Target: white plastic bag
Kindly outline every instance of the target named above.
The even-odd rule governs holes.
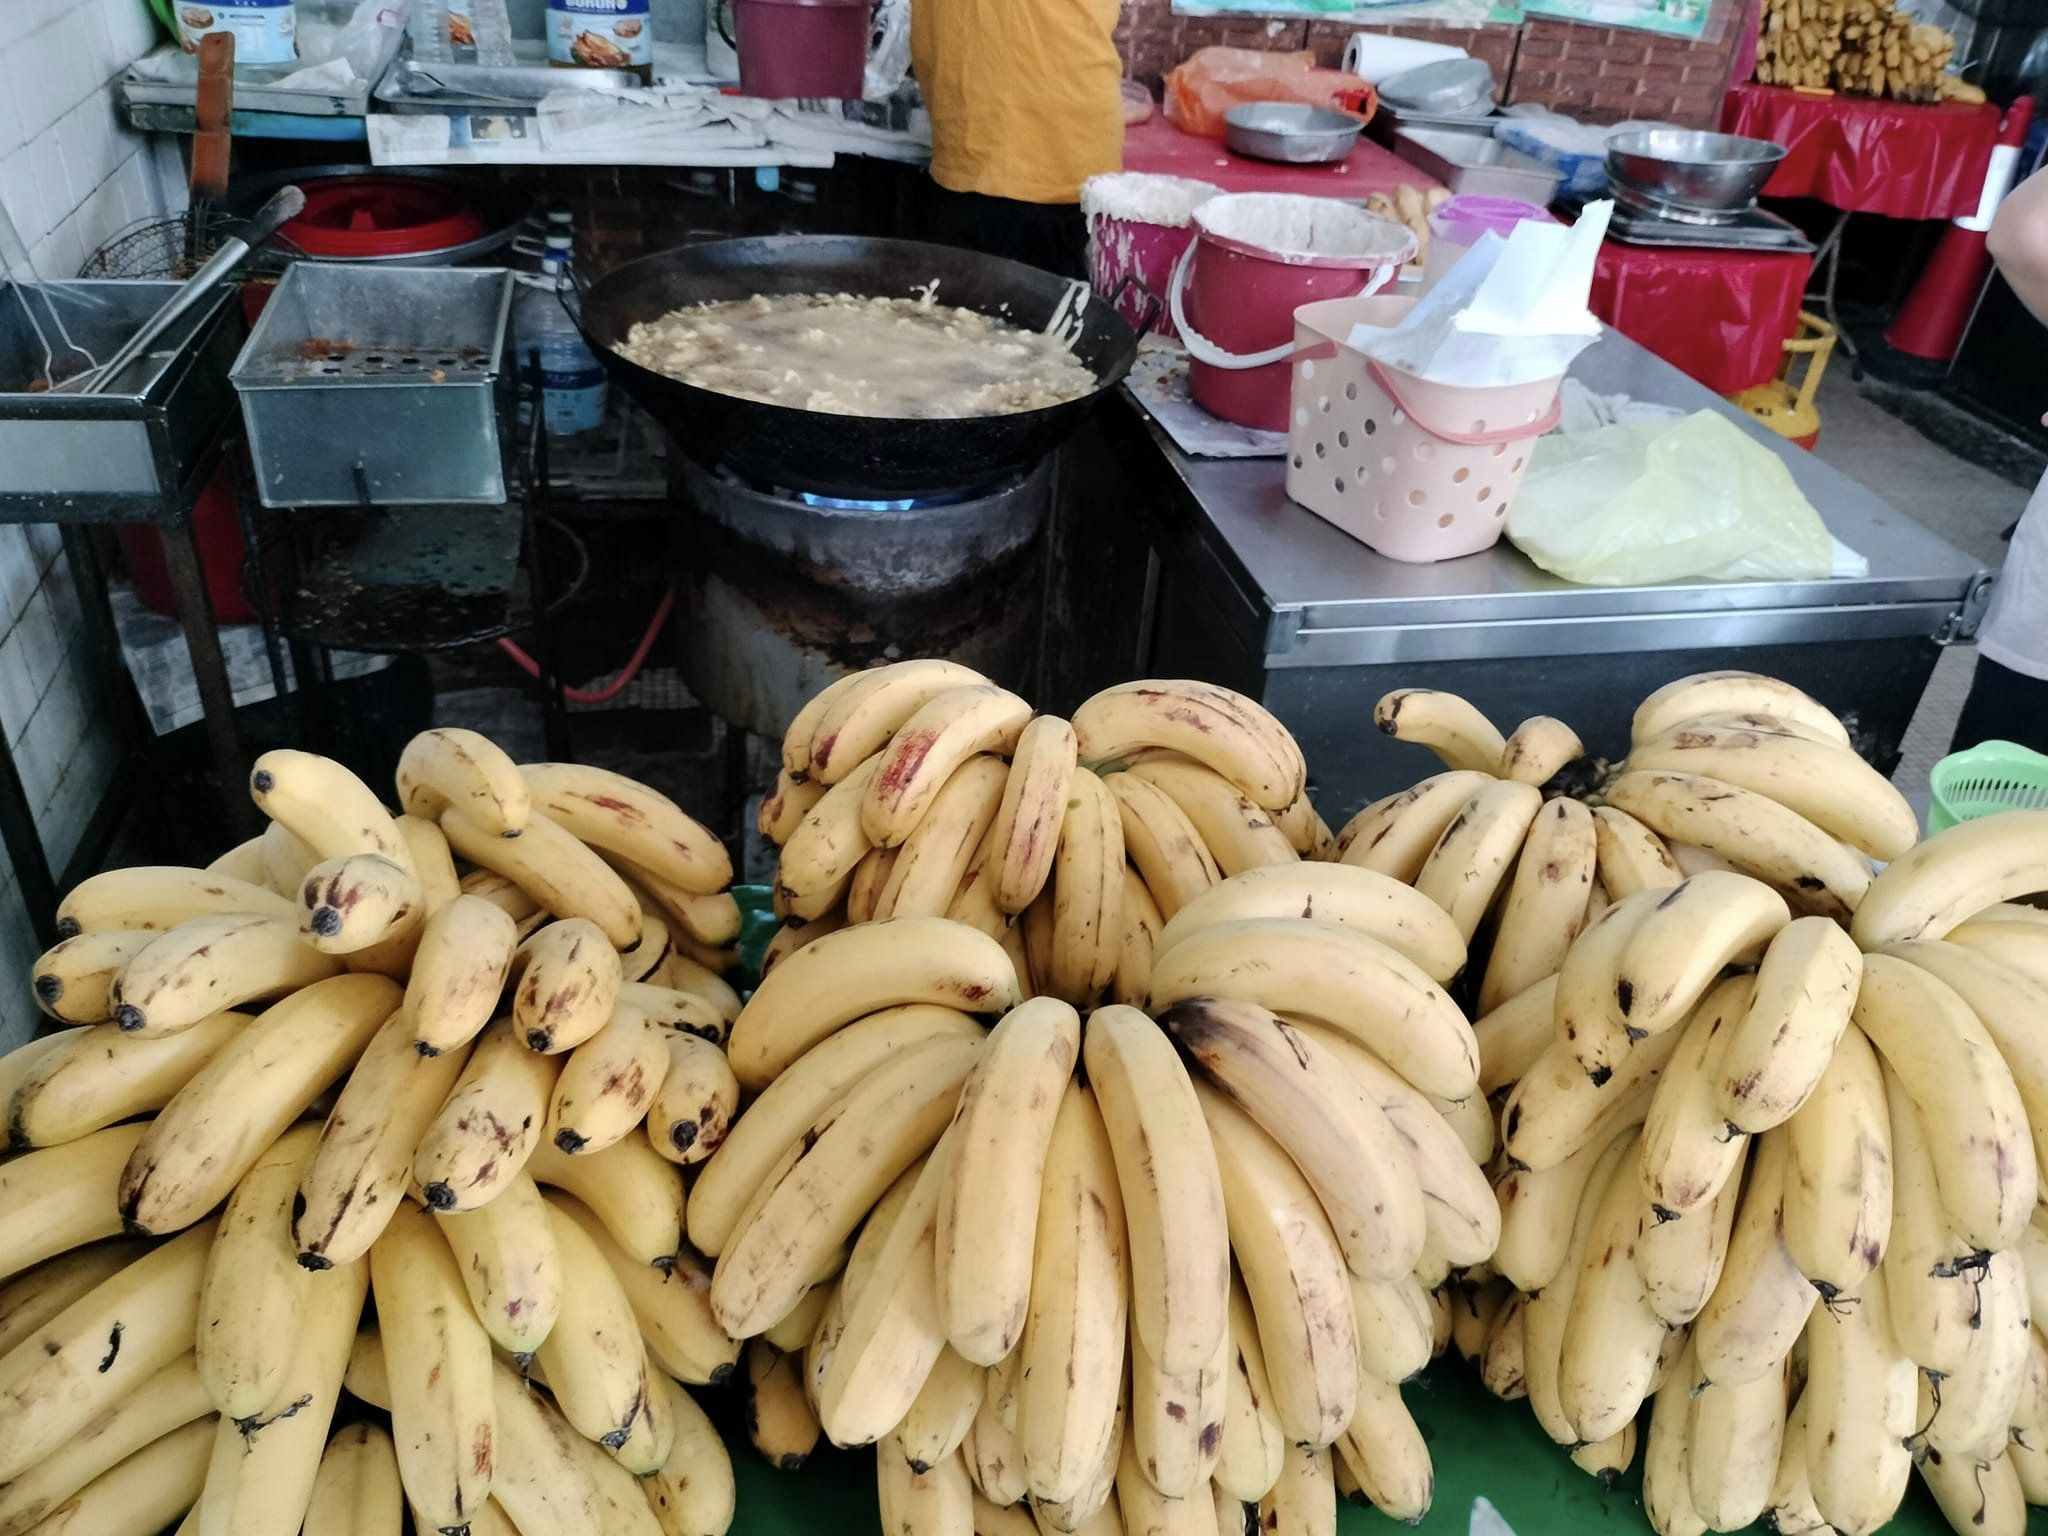
[[[1627,423],[1540,439],[1507,520],[1507,537],[1540,567],[1567,580],[1592,585],[1629,585],[1688,579],[1755,580],[1828,578],[1833,564],[1833,543],[1822,521],[1779,458],[1717,412],[1702,410],[1676,423]]]

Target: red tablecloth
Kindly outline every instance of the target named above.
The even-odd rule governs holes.
[[[1362,202],[1373,192],[1391,193],[1404,183],[1427,189],[1439,185],[1436,179],[1364,137],[1346,161],[1323,165],[1289,165],[1234,155],[1221,142],[1184,133],[1156,113],[1144,123],[1125,131],[1124,170],[1173,175],[1207,181],[1229,192],[1285,192]]]
[[[1794,333],[1801,299],[1812,264],[1809,254],[1631,246],[1610,239],[1603,244],[1595,272],[1589,307],[1599,318],[1717,392],[1727,394],[1768,381],[1777,371],[1784,341]]]
[[[1723,104],[1722,130],[1783,144],[1789,152],[1763,190],[1767,197],[1814,197],[1838,209],[1910,219],[1948,219],[1975,211],[2000,123],[1996,106],[1953,102],[1917,104],[1839,95],[1818,95],[1751,83],[1732,87]]]

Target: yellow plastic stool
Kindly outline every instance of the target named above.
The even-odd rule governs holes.
[[[1801,310],[1798,316],[1798,331],[1784,342],[1778,374],[1773,380],[1728,396],[1731,401],[1775,432],[1810,450],[1818,439],[1821,422],[1815,403],[1817,389],[1836,342],[1836,328],[1819,316]],[[1795,386],[1791,376],[1796,363],[1802,357],[1807,360],[1804,373]]]

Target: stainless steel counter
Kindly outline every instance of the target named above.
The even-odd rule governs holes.
[[[1212,676],[1261,695],[1308,741],[1313,768],[1324,740],[1326,780],[1343,764],[1339,805],[1429,771],[1427,755],[1394,746],[1394,759],[1361,765],[1337,743],[1357,740],[1361,712],[1385,688],[1401,684],[1459,687],[1509,727],[1533,712],[1570,718],[1591,744],[1621,751],[1628,708],[1657,682],[1703,667],[1740,664],[1793,677],[1860,723],[1859,745],[1887,768],[1942,638],[1969,622],[1984,579],[1977,563],[1836,470],[1771,432],[1644,348],[1610,330],[1571,370],[1592,390],[1689,409],[1718,409],[1781,457],[1835,536],[1869,560],[1868,576],[1820,581],[1688,582],[1613,588],[1578,586],[1545,574],[1504,540],[1489,552],[1433,565],[1402,564],[1380,556],[1286,498],[1280,459],[1209,460],[1187,457],[1134,405],[1129,426],[1160,453],[1166,472],[1144,498],[1154,561],[1141,659],[1150,669]]]

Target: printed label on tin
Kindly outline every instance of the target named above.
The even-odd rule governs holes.
[[[548,55],[552,61],[581,67],[622,69],[650,66],[653,56],[648,0],[548,0]]]
[[[296,59],[296,21],[293,0],[173,0],[181,46],[189,54],[197,51],[201,38],[211,33],[231,33],[235,42],[235,58],[237,65],[288,63]]]

